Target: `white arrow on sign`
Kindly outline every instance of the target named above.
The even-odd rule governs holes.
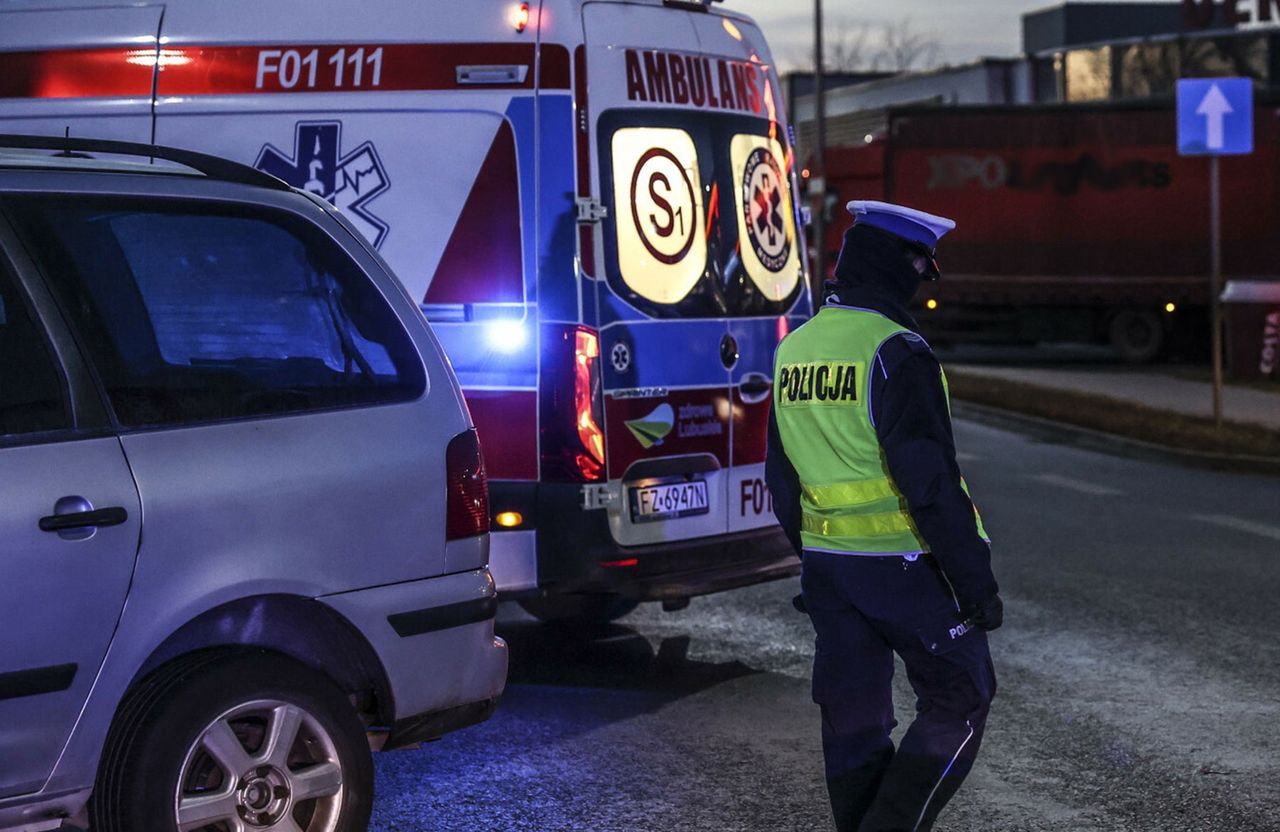
[[[1224,146],[1224,124],[1226,115],[1235,112],[1217,84],[1213,84],[1197,108],[1196,114],[1206,117],[1207,135],[1206,143],[1209,150],[1221,150]]]

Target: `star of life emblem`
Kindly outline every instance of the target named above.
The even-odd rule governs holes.
[[[256,168],[279,178],[291,185],[317,194],[342,210],[347,217],[375,247],[380,247],[390,227],[367,208],[368,203],[390,188],[389,178],[371,141],[367,141],[345,154],[341,153],[341,121],[328,122],[298,122],[295,128],[294,150],[291,156],[268,143],[264,145],[255,164]]]
[[[631,355],[630,350],[626,343],[619,341],[614,344],[611,350],[611,362],[614,369],[619,374],[624,373],[628,370],[631,364]]]
[[[756,147],[747,159],[742,182],[745,222],[750,243],[761,264],[771,272],[782,271],[788,260],[790,245],[783,213],[783,178],[780,167],[769,150]]]

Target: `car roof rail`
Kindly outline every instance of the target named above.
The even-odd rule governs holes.
[[[54,156],[72,156],[97,153],[165,160],[188,168],[215,180],[280,190],[292,190],[291,186],[278,178],[250,166],[208,154],[164,146],[112,140],[30,135],[0,134],[0,149],[46,150],[61,151]]]

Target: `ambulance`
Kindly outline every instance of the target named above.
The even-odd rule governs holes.
[[[792,136],[785,121],[778,73],[764,38],[750,19],[718,3],[638,0],[320,2],[316,0],[173,0],[124,4],[115,0],[0,0],[0,132],[119,139],[193,149],[247,163],[337,205],[406,285],[445,346],[480,435],[491,485],[492,567],[500,592],[542,619],[608,620],[650,599],[676,610],[694,596],[797,573],[799,564],[773,517],[763,471],[774,346],[811,313]]]

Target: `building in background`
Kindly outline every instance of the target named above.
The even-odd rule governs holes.
[[[1033,63],[1037,102],[1079,102],[1160,98],[1172,96],[1177,79],[1184,77],[1236,76],[1253,78],[1263,89],[1280,90],[1280,3],[1275,0],[1238,1],[1221,5],[1205,2],[1146,4],[1123,3],[1105,4],[1070,3],[1023,16],[1023,45],[1026,59]]]

